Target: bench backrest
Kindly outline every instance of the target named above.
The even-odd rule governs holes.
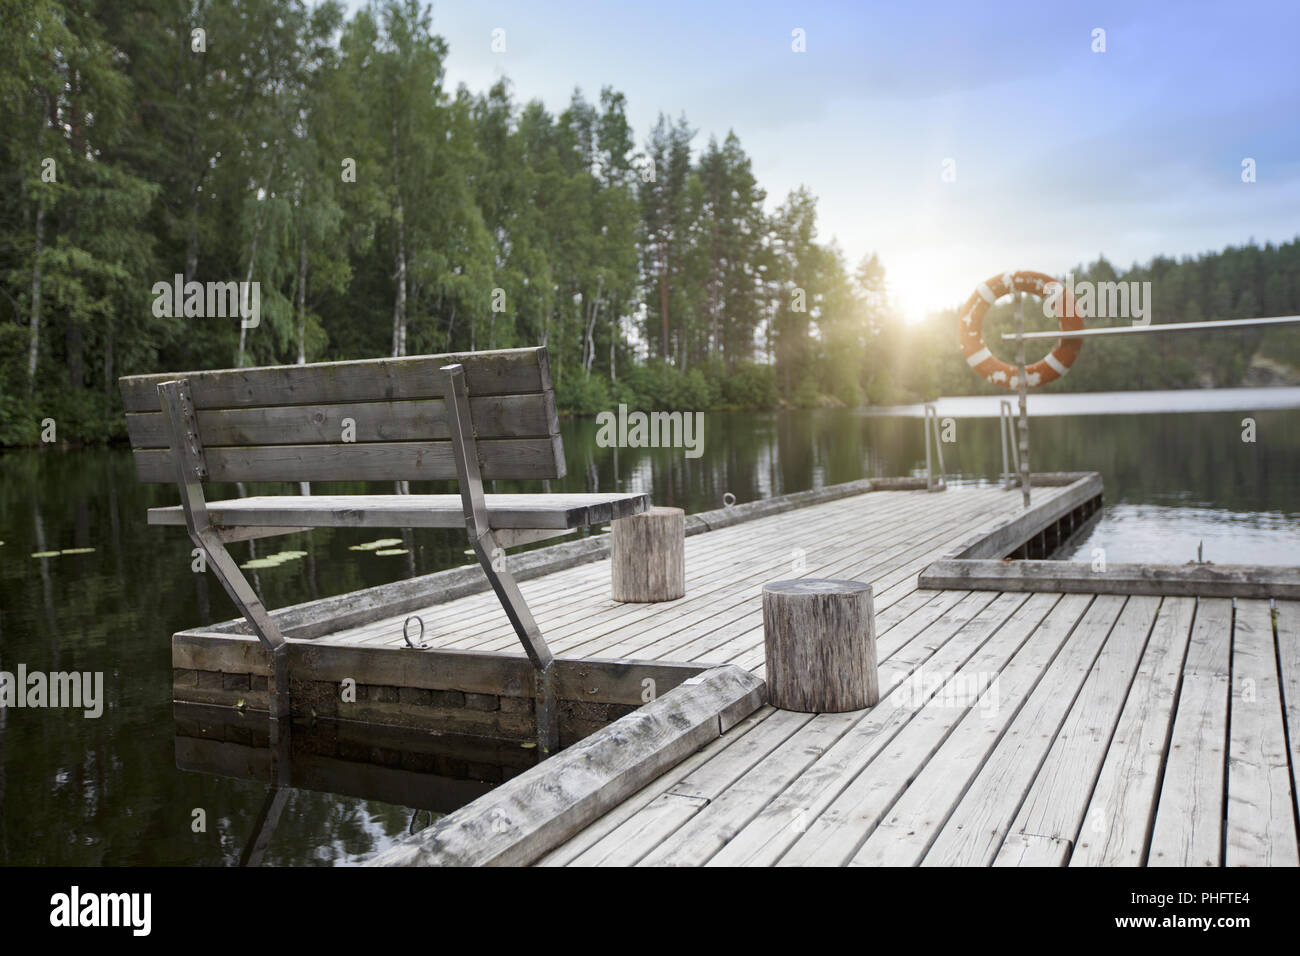
[[[483,352],[123,377],[119,382],[139,479],[144,482],[175,483],[169,429],[156,386],[164,381],[188,379],[209,481],[395,481],[451,479],[457,475],[449,437],[445,365],[462,364],[483,480],[563,478],[565,467],[546,348],[524,348]],[[354,441],[344,442],[344,418],[354,421]]]

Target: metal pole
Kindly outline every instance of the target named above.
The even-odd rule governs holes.
[[[927,491],[933,491],[934,487],[931,447],[930,420],[930,407],[927,403],[923,408],[923,427],[925,446]]]
[[[1015,320],[1017,339],[1017,348],[1016,353],[1019,402],[1019,461],[1023,507],[1028,509],[1030,504],[1029,425],[1027,411],[1027,387],[1025,357],[1024,322],[1024,300],[1023,293],[1017,291],[1016,298]]]
[[[1123,326],[1098,327],[1075,330],[1067,333],[1059,330],[1025,333],[1025,339],[1029,341],[1068,338],[1108,337],[1117,335],[1228,330],[1257,327],[1295,325],[1300,324],[1300,316],[1274,316],[1258,318]],[[1015,332],[1001,334],[1002,340],[1007,341],[1017,338]]]

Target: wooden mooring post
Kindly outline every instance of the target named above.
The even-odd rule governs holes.
[[[863,709],[877,704],[879,692],[872,585],[859,581],[824,579],[794,579],[769,583],[763,586],[763,613],[768,703],[780,709],[813,713],[830,713]]]
[[[644,513],[614,520],[611,526],[611,594],[614,601],[633,603],[645,603],[677,600],[685,596],[685,514],[681,508],[653,507]]]

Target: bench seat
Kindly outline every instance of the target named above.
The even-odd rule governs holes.
[[[461,494],[421,495],[261,496],[206,502],[211,524],[224,528],[257,527],[465,528],[464,503]],[[602,524],[648,510],[649,496],[643,493],[569,493],[565,494],[484,494],[489,524],[493,529],[566,530]],[[185,526],[185,515],[181,506],[150,508],[147,522],[154,525]]]

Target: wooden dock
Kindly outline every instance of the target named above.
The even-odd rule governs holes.
[[[765,708],[545,856],[543,865],[1297,865],[1293,748],[1288,762],[1287,731],[1300,728],[1296,697],[1300,689],[1300,606],[1287,602],[1278,612],[1280,643],[1289,648],[1279,680],[1272,619],[1267,602],[1212,599],[1172,598],[944,591],[907,613],[897,602],[880,638],[883,701],[870,711],[810,716]]]
[[[932,495],[920,490],[871,490],[694,534],[686,539],[686,598],[662,604],[619,604],[610,599],[610,562],[598,559],[523,580],[520,587],[560,662],[634,660],[685,676],[725,664],[764,676],[761,585],[798,576],[868,580],[874,589],[882,699],[868,711],[813,715],[762,708],[714,729],[713,739],[626,792],[608,789],[578,823],[504,859],[552,865],[1297,865],[1296,770],[1300,760],[1300,603],[1289,601],[1156,593],[1069,593],[989,586],[922,588],[917,577],[934,563],[1047,552],[1097,506],[1101,482],[1068,475],[1052,486],[1034,488],[1034,508],[1022,512],[1019,492],[972,486]],[[481,592],[422,607],[409,600],[348,627],[284,630],[291,644],[309,648],[320,679],[337,681],[342,671],[321,664],[331,656],[409,661],[416,653],[404,648],[403,621],[417,612],[432,648],[523,661],[518,641],[492,593]],[[178,681],[188,682],[192,669],[257,673],[250,636],[208,629],[176,635]],[[628,689],[604,698],[630,711]],[[289,609],[286,622],[307,620],[303,609]]]

